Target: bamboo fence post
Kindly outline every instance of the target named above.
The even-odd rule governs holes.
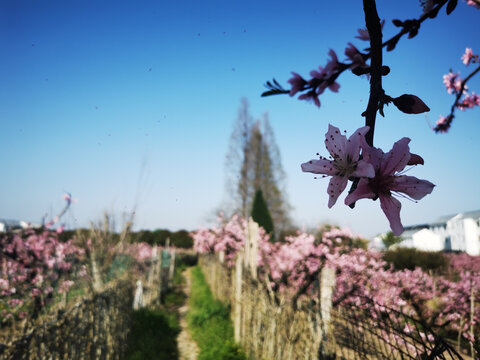
[[[175,269],[175,261],[176,255],[175,250],[172,250],[171,255],[169,271],[169,286],[172,286],[173,284],[174,275]]]
[[[331,327],[331,319],[332,299],[333,291],[335,284],[335,270],[331,268],[325,267],[321,270],[319,282],[320,282],[320,314],[322,325],[322,330],[323,340],[319,350],[324,357],[329,358],[334,354],[334,345],[328,342],[333,341],[330,333]]]
[[[240,343],[241,339],[241,320],[242,311],[241,306],[242,308],[241,300],[242,302],[242,285],[243,255],[241,251],[237,255],[235,270],[235,283],[234,290],[235,288],[234,315],[234,336],[235,342]]]
[[[471,285],[470,304],[470,335],[473,340],[474,338],[474,295],[473,278],[471,281]],[[471,341],[470,344],[470,348],[471,356],[474,357],[474,351],[473,341]]]
[[[247,259],[251,274],[253,279],[257,280],[257,274],[258,252],[259,230],[259,225],[250,217],[248,224],[248,246],[249,250],[248,251],[248,255]]]
[[[142,283],[139,279],[136,283],[136,287],[133,305],[133,310],[138,310],[144,307],[143,290]]]

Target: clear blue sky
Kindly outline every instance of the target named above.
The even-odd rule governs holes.
[[[309,71],[326,63],[328,49],[333,48],[343,61],[346,44],[351,41],[361,48],[367,45],[354,37],[364,21],[361,1],[172,1],[42,1],[24,0],[0,2],[0,150],[2,165],[0,180],[0,217],[38,222],[45,212],[56,213],[63,207],[62,194],[67,190],[78,200],[64,219],[68,227],[87,226],[90,221],[99,221],[104,211],[114,214],[120,223],[123,215],[136,210],[135,228],[193,229],[209,223],[215,210],[228,196],[225,191],[225,157],[232,128],[242,96],[248,97],[254,118],[269,113],[286,172],[288,197],[294,208],[293,216],[298,225],[311,226],[324,221],[349,226],[368,237],[389,228],[378,202],[362,200],[353,211],[343,204],[343,195],[333,209],[327,209],[326,180],[314,180],[312,175],[300,172],[300,164],[312,158],[316,152],[325,153],[323,138],[329,122],[350,132],[363,125],[362,113],[368,99],[368,81],[345,72],[339,80],[341,87],[338,95],[327,91],[321,98],[322,108],[285,96],[260,98],[264,82],[274,77],[284,85],[294,70],[307,77]],[[465,76],[469,70],[459,60],[467,46],[480,53],[479,11],[459,1],[458,9],[448,17],[444,14],[423,24],[419,35],[412,40],[402,39],[394,52],[385,54],[384,61],[393,70],[384,80],[384,89],[392,96],[414,92],[432,108],[428,115],[404,115],[393,107],[386,108],[386,117],[377,121],[375,144],[388,152],[393,142],[405,136],[411,137],[411,151],[424,156],[426,166],[414,168],[409,174],[429,180],[437,185],[433,193],[416,204],[404,199],[401,215],[405,225],[430,221],[441,215],[480,208],[480,109],[459,112],[449,135],[435,135],[428,126],[447,113],[453,100],[442,85],[442,75],[452,68]],[[377,3],[380,18],[386,19],[385,39],[396,33],[391,20],[417,17],[421,11],[417,0],[399,1],[382,0]],[[480,93],[480,75],[470,83],[470,88]]]

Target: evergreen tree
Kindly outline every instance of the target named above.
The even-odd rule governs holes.
[[[274,229],[274,225],[267,204],[264,199],[262,190],[258,189],[255,194],[252,209],[251,216],[253,220],[259,224],[267,233],[272,234]]]
[[[382,236],[382,241],[385,247],[385,249],[387,249],[391,246],[399,243],[403,240],[401,236],[396,236],[392,233],[394,232],[389,231],[389,232]]]

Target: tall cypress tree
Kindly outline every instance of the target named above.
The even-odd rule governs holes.
[[[286,198],[285,183],[285,175],[281,163],[280,153],[275,141],[273,130],[269,123],[267,114],[260,120],[254,121],[248,109],[248,103],[246,99],[242,99],[242,105],[239,110],[239,114],[234,126],[234,130],[231,135],[229,151],[227,157],[227,190],[236,212],[247,218],[252,208],[256,191],[261,189],[263,199],[267,206],[276,231],[280,233],[290,227],[291,221],[289,215],[290,206]]]
[[[263,196],[263,193],[261,189],[258,189],[255,194],[252,209],[251,215],[254,221],[258,223],[268,234],[272,234],[274,229],[274,225],[266,202]]]

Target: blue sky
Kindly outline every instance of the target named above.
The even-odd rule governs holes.
[[[309,71],[326,63],[328,50],[334,49],[342,60],[347,42],[362,48],[367,45],[354,37],[364,24],[361,1],[326,2],[314,1],[281,2],[275,1],[44,1],[25,0],[0,2],[0,122],[0,150],[3,171],[0,177],[0,217],[38,222],[44,213],[56,213],[63,207],[62,195],[66,190],[78,199],[64,220],[68,227],[87,226],[90,221],[99,221],[104,211],[113,214],[119,222],[135,210],[135,228],[193,229],[210,223],[216,209],[229,198],[225,191],[225,159],[230,134],[242,97],[247,97],[253,117],[269,113],[287,176],[287,195],[294,208],[293,218],[300,227],[326,222],[347,226],[366,236],[387,230],[389,225],[377,202],[362,200],[353,211],[342,204],[343,197],[332,210],[327,207],[326,180],[314,180],[312,175],[300,172],[300,164],[314,157],[315,152],[325,153],[323,138],[329,123],[351,132],[363,125],[362,113],[368,100],[368,81],[348,73],[341,75],[339,94],[326,92],[321,98],[322,108],[286,96],[260,98],[264,82],[274,77],[285,85],[293,70],[307,77]],[[410,92],[422,98],[432,108],[428,115],[404,115],[393,107],[386,108],[386,117],[377,121],[375,145],[388,151],[393,143],[404,136],[411,137],[411,151],[424,156],[426,166],[414,168],[409,174],[432,181],[437,185],[433,193],[417,203],[403,199],[402,218],[404,225],[426,222],[442,215],[480,208],[479,109],[458,112],[451,131],[445,135],[435,135],[428,126],[447,113],[453,100],[442,85],[442,76],[451,68],[465,76],[472,70],[462,64],[460,58],[467,46],[479,53],[478,23],[479,11],[460,2],[456,11],[447,17],[443,11],[436,19],[425,22],[416,38],[401,40],[395,51],[384,54],[384,62],[392,71],[384,80],[384,88],[391,97]],[[421,11],[417,1],[384,1],[377,3],[379,16],[387,21],[383,36],[388,39],[396,30],[390,20],[417,17]],[[480,93],[480,80],[478,76],[470,82],[470,89]]]

